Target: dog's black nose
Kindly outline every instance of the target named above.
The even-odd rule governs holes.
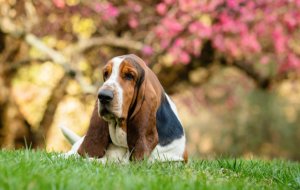
[[[98,94],[98,98],[101,103],[104,104],[108,103],[113,99],[114,95],[113,96],[113,91],[109,90],[101,90]]]

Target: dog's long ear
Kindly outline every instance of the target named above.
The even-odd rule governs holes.
[[[87,133],[82,144],[81,145],[78,151],[79,154],[83,156],[87,156],[92,157],[99,158],[103,157],[108,146],[110,141],[108,125],[103,119],[99,117],[98,112],[98,106],[97,102],[96,102],[92,115]]]
[[[148,157],[158,143],[158,135],[156,127],[156,113],[161,100],[162,88],[158,80],[153,72],[146,66],[144,62],[141,63],[142,60],[136,56],[131,55],[134,60],[143,68],[144,72],[144,76],[143,80],[140,85],[136,96],[136,100],[133,106],[133,110],[129,117],[127,121],[127,141],[129,149],[131,153],[131,160],[142,160],[144,157]]]

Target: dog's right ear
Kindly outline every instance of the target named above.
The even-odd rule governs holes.
[[[109,134],[108,123],[106,122],[99,116],[98,111],[98,105],[97,100],[93,111],[88,130],[83,142],[78,150],[78,154],[82,156],[87,156],[96,158],[100,158],[104,156],[110,140]]]

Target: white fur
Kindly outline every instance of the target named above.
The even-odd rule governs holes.
[[[76,142],[80,140],[81,137],[79,136],[75,133],[69,129],[63,126],[60,126],[60,128],[62,132],[64,135],[72,145],[76,143]]]
[[[165,92],[165,94],[170,105],[172,110],[176,116],[179,122],[182,124],[178,115],[177,109],[175,104],[167,94]]]
[[[112,62],[112,72],[109,78],[105,81],[103,85],[99,90],[108,88],[112,89],[117,93],[113,95],[115,95],[117,99],[116,100],[115,99],[116,103],[112,109],[111,111],[115,113],[117,117],[121,117],[122,113],[123,95],[123,90],[120,84],[119,83],[118,79],[120,72],[120,66],[124,59],[125,58],[123,58],[116,57],[111,60]]]
[[[68,157],[72,155],[78,155],[78,153],[77,153],[79,148],[83,141],[85,137],[86,136],[84,136],[79,139],[81,140],[79,140],[75,143],[73,145],[70,151],[69,151],[63,156]]]
[[[117,125],[115,121],[110,121],[109,124],[109,133],[112,141],[114,145],[126,148],[128,148],[127,141],[127,134],[126,132],[122,130],[122,128]]]
[[[170,161],[183,161],[183,155],[185,150],[185,146],[186,140],[184,135],[179,139],[177,139],[173,141],[169,144],[165,146],[161,146],[158,144],[152,152],[150,157],[149,160],[151,162],[157,161],[161,162]]]
[[[130,155],[128,150],[129,149],[118,146],[117,146],[113,144],[110,144],[106,152],[105,156],[99,159],[90,158],[90,160],[94,160],[101,163],[106,164],[104,163],[113,162],[122,163],[124,164],[129,163],[129,159]]]
[[[123,164],[129,163],[129,160],[130,154],[128,150],[128,148],[124,148],[113,144],[109,144],[109,145],[104,156],[105,157],[94,159],[96,158],[89,158],[89,160],[94,161],[96,161],[104,164],[110,162],[125,163]],[[80,140],[73,145],[71,150],[68,152],[62,155],[65,158],[67,158],[71,156],[75,156],[77,157],[79,156],[78,153],[77,153],[80,146],[84,139],[84,137],[83,136]]]

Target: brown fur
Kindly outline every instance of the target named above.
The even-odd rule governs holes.
[[[119,76],[118,81],[121,86],[122,86],[123,90],[123,104],[122,111],[123,109],[122,116],[122,117],[127,119],[129,114],[128,111],[130,108],[131,104],[135,98],[135,82],[138,77],[139,77],[137,72],[127,60],[125,59],[122,64],[120,68],[121,73]],[[126,73],[130,73],[134,76],[134,80],[130,81],[125,80],[122,78],[124,78]]]
[[[163,92],[162,88],[158,80],[155,75],[145,64],[141,59],[134,55],[129,55],[129,60],[134,61],[142,67],[145,72],[144,80],[136,94],[136,103],[135,108],[132,114],[127,123],[127,138],[129,149],[132,153],[131,160],[141,160],[145,157],[148,157],[158,143],[158,135],[156,127],[156,113],[161,101],[161,95]]]
[[[183,158],[185,163],[189,162],[188,161],[188,152],[186,147],[185,150],[183,154]]]
[[[90,157],[100,158],[103,157],[108,146],[110,141],[109,132],[107,123],[103,119],[99,117],[98,112],[98,108],[97,101],[95,107],[96,108],[94,108],[87,133],[82,144],[81,145],[78,151],[80,155],[84,156],[88,155]]]

